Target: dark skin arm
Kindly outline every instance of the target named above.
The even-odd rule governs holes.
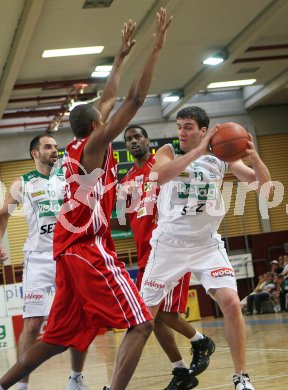
[[[152,52],[150,53],[142,71],[137,79],[133,82],[128,91],[127,95],[119,109],[114,114],[109,121],[105,123],[100,118],[99,122],[92,122],[91,134],[84,148],[81,162],[87,173],[91,173],[94,169],[102,167],[105,152],[108,146],[123,130],[134,116],[144,102],[150,86],[154,69],[160,52],[165,42],[167,29],[171,22],[172,18],[167,18],[165,9],[161,8],[160,12],[157,15],[157,24]]]
[[[105,124],[115,104],[119,88],[121,68],[123,62],[125,58],[130,52],[136,41],[132,39],[135,31],[136,25],[132,20],[129,20],[128,23],[125,23],[121,32],[122,41],[121,46],[114,60],[113,67],[107,80],[104,88],[100,98],[96,104],[96,107],[100,112],[102,116],[102,120]]]

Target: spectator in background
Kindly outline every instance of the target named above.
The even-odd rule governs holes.
[[[253,313],[253,302],[255,305],[255,314],[260,314],[261,312],[261,302],[269,299],[272,297],[272,293],[276,290],[276,284],[274,280],[274,276],[275,276],[273,272],[268,272],[267,275],[267,280],[263,289],[260,291],[254,294],[254,295],[250,294],[247,299],[247,310],[246,315],[252,315]]]
[[[272,292],[272,300],[274,304],[274,310],[276,314],[282,310],[281,304],[281,302],[283,306],[283,297],[285,302],[284,283],[283,285],[284,279],[284,275],[282,274],[277,274],[279,275],[275,275],[275,279],[274,279],[276,287],[275,291]],[[284,305],[284,310],[285,308],[285,304]]]
[[[288,255],[284,255],[283,258],[283,268],[284,268],[282,273],[286,279],[288,276]]]
[[[280,296],[280,301],[281,309],[287,311],[288,311],[288,277],[285,278],[285,275],[284,278],[283,282],[281,286],[283,290],[283,294],[281,298]]]
[[[276,274],[280,274],[283,270],[283,269],[279,264],[278,260],[275,259],[271,261],[270,266],[271,267],[270,271]]]
[[[278,262],[280,267],[284,268],[283,263],[284,265],[284,260],[283,255],[279,255],[281,256],[278,256]]]
[[[249,296],[254,295],[259,292],[262,291],[267,281],[267,274],[263,274],[258,277],[258,284],[250,294],[241,300],[241,306],[242,312],[246,313],[247,309],[247,300]]]

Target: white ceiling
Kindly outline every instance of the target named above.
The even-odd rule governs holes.
[[[83,95],[75,95],[76,99],[90,100],[103,86],[103,81],[89,78],[93,69],[115,55],[120,43],[120,30],[129,17],[137,22],[136,44],[129,58],[123,67],[120,96],[124,95],[130,83],[137,74],[151,46],[154,28],[155,13],[162,5],[175,17],[168,33],[166,45],[160,57],[149,93],[158,95],[180,89],[185,94],[179,102],[163,107],[162,116],[168,118],[186,102],[199,93],[206,93],[206,87],[211,82],[250,78],[258,79],[254,87],[246,88],[243,95],[246,109],[263,105],[288,104],[288,0],[113,0],[109,8],[83,8],[84,0],[0,0],[0,33],[1,39],[0,62],[0,134],[16,134],[34,129],[44,130],[49,128],[51,122],[65,111],[68,96],[75,93],[75,84],[82,83],[87,84]],[[43,59],[41,55],[44,49],[104,45],[104,51],[99,55],[91,55]],[[225,62],[217,67],[206,67],[201,63],[206,57],[220,51],[226,51],[228,56]],[[67,125],[67,117],[63,117],[62,125]]]

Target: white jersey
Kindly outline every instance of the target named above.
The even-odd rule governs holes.
[[[227,168],[227,164],[216,157],[211,155],[204,155],[199,158],[188,165],[185,170],[179,176],[160,187],[160,192],[158,198],[157,204],[159,216],[157,230],[164,230],[171,233],[176,238],[189,241],[200,238],[212,237],[216,234],[220,224],[225,214],[224,204],[220,190],[223,178]],[[183,153],[179,149],[179,145],[173,146],[169,144],[176,158]]]
[[[24,251],[53,251],[53,232],[63,200],[63,196],[65,180],[62,170],[58,170],[49,176],[43,175],[36,170],[31,171],[31,172],[21,176],[22,184],[22,198],[23,210],[28,226],[28,237],[24,245]]]

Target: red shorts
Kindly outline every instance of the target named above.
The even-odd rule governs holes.
[[[187,273],[179,280],[179,284],[166,295],[160,306],[159,311],[168,312],[175,312],[184,313],[187,304],[189,289],[190,279],[191,273]],[[143,275],[145,269],[142,268],[138,270],[136,285],[140,291]]]
[[[104,246],[102,240],[97,237],[97,245],[93,242],[74,244],[67,249],[57,260],[56,273],[56,293],[50,313],[46,330],[43,338],[44,342],[76,348],[81,351],[85,351],[93,340],[101,327],[129,328],[153,319],[134,283],[125,269],[124,264],[118,260],[115,253]]]

